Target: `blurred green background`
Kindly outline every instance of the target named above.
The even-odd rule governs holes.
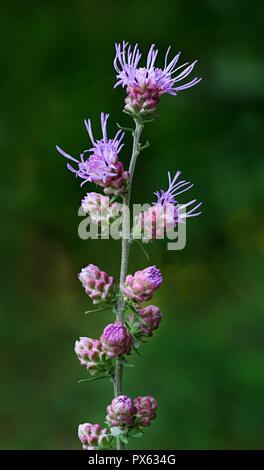
[[[126,2],[54,1],[12,1],[3,3],[0,22],[1,52],[1,116],[0,120],[2,229],[0,246],[2,271],[1,290],[1,415],[0,448],[5,449],[80,449],[77,433],[77,425],[86,421],[103,423],[106,405],[112,400],[112,385],[107,382],[77,384],[77,380],[87,376],[73,353],[73,343],[80,336],[98,337],[112,316],[109,312],[85,316],[83,312],[92,305],[77,279],[77,273],[90,262],[118,277],[121,243],[113,241],[80,240],[77,230],[80,219],[77,214],[82,196],[95,188],[90,184],[80,190],[79,181],[66,169],[66,162],[55,150],[56,143],[73,156],[91,145],[82,120],[92,116],[95,135],[100,137],[100,111],[110,112],[109,135],[115,135],[117,122],[130,125],[129,117],[122,113],[125,92],[120,87],[114,90],[115,74],[113,67],[114,41],[138,42],[144,54],[154,41],[160,50],[158,64],[162,65],[167,46],[171,44],[173,55],[182,50],[181,63],[200,58],[192,75],[205,77],[201,84],[174,97],[166,95],[161,100],[156,121],[145,128],[142,141],[149,139],[152,146],[140,156],[134,181],[133,202],[151,202],[154,191],[167,186],[167,172],[181,169],[184,177],[196,185],[181,203],[194,197],[204,202],[202,216],[191,220],[187,229],[187,247],[182,251],[167,251],[166,241],[157,243],[150,250],[152,264],[159,266],[164,276],[164,283],[153,299],[165,315],[160,328],[142,349],[143,358],[133,357],[136,368],[125,370],[124,392],[130,396],[153,395],[159,402],[158,416],[144,438],[133,442],[129,448],[156,449],[263,449],[264,427],[263,257],[264,253],[263,190],[264,170],[262,132],[264,70],[260,32],[263,27],[264,11],[261,2],[226,0]],[[145,257],[137,247],[132,248],[129,271],[146,267]],[[127,166],[131,144],[128,136],[121,158]]]

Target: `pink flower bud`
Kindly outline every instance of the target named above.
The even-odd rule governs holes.
[[[162,314],[157,306],[153,305],[150,305],[144,308],[138,308],[137,310],[139,314],[145,321],[146,325],[139,321],[137,319],[135,315],[128,315],[127,318],[131,326],[137,325],[136,331],[137,331],[136,337],[145,336],[151,337],[153,334],[152,332],[158,328],[162,318]]]
[[[122,395],[118,397],[113,399],[111,405],[107,405],[107,412],[106,421],[112,426],[133,426],[134,422],[135,415],[137,411],[136,407],[134,405],[132,400],[128,396]]]
[[[101,186],[105,187],[104,188],[104,193],[106,194],[110,194],[119,195],[124,193],[127,191],[129,179],[130,176],[128,171],[124,171],[124,167],[122,162],[118,161],[115,165],[114,171],[115,175],[110,177],[108,177],[106,181],[101,183]]]
[[[150,426],[150,420],[155,419],[156,415],[157,406],[158,406],[156,401],[153,397],[149,396],[144,396],[146,397],[137,397],[137,398],[133,400],[134,406],[135,406],[137,411],[136,414],[136,424],[140,426]]]
[[[85,213],[89,213],[92,222],[100,226],[103,233],[109,230],[109,227],[113,221],[117,218],[121,216],[122,210],[122,204],[115,202],[110,205],[110,200],[109,196],[103,196],[102,194],[91,192],[92,193],[87,193],[85,197],[82,201],[82,208]]]
[[[115,280],[113,276],[108,276],[106,272],[102,271],[96,266],[90,263],[85,269],[84,267],[78,277],[82,284],[85,289],[86,294],[92,299],[94,304],[98,303],[103,302],[111,303],[114,299],[115,285],[114,287]]]
[[[127,85],[126,91],[128,95],[125,99],[126,104],[125,109],[132,114],[136,112],[147,113],[152,113],[156,111],[160,98],[159,88],[157,85],[149,83],[142,86],[138,85]]]
[[[102,429],[100,425],[98,424],[93,425],[89,423],[79,424],[78,431],[78,436],[82,444],[83,450],[103,450],[109,448],[110,441],[108,432],[107,428]]]
[[[172,203],[165,207],[161,204],[156,204],[155,206],[151,206],[148,210],[141,212],[135,221],[132,231],[132,237],[137,238],[141,235],[141,240],[145,243],[153,242],[157,239],[164,239],[166,233],[174,229],[175,223],[175,209]]]
[[[126,299],[129,299],[135,302],[140,302],[147,301],[151,299],[155,290],[159,287],[163,279],[161,274],[159,270],[155,266],[151,266],[141,271],[137,271],[133,277],[130,273],[126,278],[126,281],[120,288]]]
[[[104,330],[103,334],[101,335],[100,340],[103,349],[107,355],[111,358],[119,357],[125,354],[129,354],[131,349],[131,334],[127,330],[125,326],[122,326],[121,322],[118,321],[113,324],[109,324]]]
[[[95,375],[99,373],[111,371],[113,366],[109,358],[103,350],[102,345],[100,341],[86,337],[80,337],[80,340],[76,341],[74,350],[80,361],[81,365],[87,368],[91,375]]]

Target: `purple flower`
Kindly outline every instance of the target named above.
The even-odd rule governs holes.
[[[133,426],[134,422],[134,417],[137,412],[137,410],[132,401],[128,396],[122,395],[113,399],[111,405],[107,405],[107,412],[106,421],[112,426]]]
[[[113,324],[109,324],[104,330],[102,336],[101,334],[100,340],[103,349],[106,354],[111,358],[115,358],[121,356],[125,354],[129,354],[131,349],[131,334],[127,331],[126,327],[121,325],[118,321]]]
[[[124,295],[126,299],[129,299],[137,303],[147,301],[151,299],[155,290],[159,287],[163,280],[160,270],[155,267],[157,266],[148,267],[141,271],[137,271],[134,275],[129,274],[126,278],[125,283],[120,286],[120,290]]]
[[[104,192],[107,194],[120,194],[126,190],[129,177],[129,173],[125,171],[123,165],[118,159],[118,155],[124,144],[121,144],[124,134],[121,130],[118,131],[114,139],[108,139],[106,128],[107,122],[109,115],[101,112],[102,140],[94,140],[90,119],[84,121],[87,130],[91,140],[93,147],[83,152],[80,156],[80,161],[72,157],[62,150],[60,147],[56,146],[57,150],[65,157],[73,161],[78,165],[77,169],[73,168],[68,162],[67,168],[83,180],[81,186],[87,182],[93,182],[98,185],[104,187]],[[88,159],[84,160],[84,156],[87,152],[91,153]]]
[[[114,87],[120,85],[127,87],[126,110],[131,113],[138,111],[145,113],[154,112],[159,101],[160,96],[165,93],[175,95],[181,90],[189,88],[199,83],[201,79],[196,77],[192,80],[182,85],[177,85],[178,82],[186,78],[192,71],[197,61],[190,64],[188,62],[180,66],[176,66],[181,52],[179,52],[168,64],[169,47],[166,54],[164,68],[162,69],[154,66],[159,51],[155,47],[153,43],[148,54],[146,67],[138,67],[141,56],[137,44],[135,45],[133,51],[128,43],[123,42],[123,44],[116,44],[116,55],[114,61],[114,66],[117,73],[117,82]]]
[[[174,209],[174,223],[175,227],[178,223],[184,223],[185,218],[194,217],[200,215],[202,211],[194,212],[203,204],[201,202],[195,205],[190,210],[186,211],[186,208],[196,203],[198,201],[195,199],[185,204],[179,204],[175,197],[193,187],[193,184],[184,180],[178,181],[177,180],[181,173],[181,171],[177,171],[172,181],[170,173],[168,171],[169,187],[167,191],[161,190],[154,193],[157,197],[157,201],[151,204],[161,206],[165,209],[173,205]]]
[[[151,280],[154,284],[156,290],[159,286],[160,286],[163,280],[163,278],[159,269],[154,266],[150,266],[152,267],[145,268],[147,269],[143,271],[145,271],[147,275],[146,278]]]

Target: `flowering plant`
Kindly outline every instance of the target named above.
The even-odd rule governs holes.
[[[131,365],[127,358],[134,351],[138,352],[141,343],[146,341],[159,326],[162,316],[160,309],[154,305],[143,306],[144,302],[151,300],[155,292],[163,282],[163,277],[157,266],[148,266],[131,274],[127,274],[130,247],[134,241],[146,244],[164,236],[165,232],[185,223],[186,219],[200,214],[200,204],[195,199],[183,204],[179,203],[178,196],[193,187],[190,182],[179,179],[181,172],[177,171],[174,177],[168,172],[169,184],[168,189],[155,192],[157,199],[151,206],[136,217],[131,232],[129,211],[133,176],[138,155],[150,144],[141,145],[140,139],[144,126],[155,119],[155,114],[160,98],[163,94],[177,95],[179,91],[187,89],[199,83],[201,79],[195,78],[186,83],[178,84],[193,71],[196,61],[178,66],[179,52],[169,63],[168,59],[170,48],[168,48],[163,69],[155,66],[158,51],[153,44],[148,53],[146,67],[139,66],[141,55],[137,45],[133,48],[125,42],[116,45],[116,55],[114,61],[117,80],[115,86],[121,85],[126,88],[125,106],[123,111],[133,119],[135,125],[133,129],[120,127],[113,139],[108,138],[107,129],[108,114],[101,112],[102,139],[95,140],[90,119],[84,121],[93,147],[82,152],[79,159],[71,156],[57,146],[57,150],[72,163],[67,163],[68,169],[81,179],[81,186],[89,182],[103,189],[103,194],[96,192],[87,193],[81,203],[83,210],[100,229],[102,234],[120,217],[122,221],[122,250],[119,282],[95,265],[91,264],[83,268],[79,274],[79,279],[86,293],[97,307],[94,311],[112,309],[116,317],[115,322],[106,326],[99,339],[82,337],[75,342],[75,352],[82,366],[86,368],[91,377],[85,380],[110,379],[114,385],[114,398],[108,407],[104,429],[98,424],[83,423],[79,425],[78,435],[84,449],[90,450],[123,449],[129,438],[141,437],[143,432],[142,428],[148,427],[156,416],[157,401],[151,396],[140,396],[134,399],[122,394],[122,381],[123,367]],[[119,159],[119,155],[124,145],[122,142],[125,131],[131,132],[133,139],[132,153],[128,171]]]

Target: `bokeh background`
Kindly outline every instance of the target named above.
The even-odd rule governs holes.
[[[182,170],[183,176],[196,184],[187,198],[195,197],[204,202],[202,216],[191,220],[187,229],[187,247],[182,251],[168,251],[166,242],[159,242],[150,249],[151,263],[160,266],[165,281],[153,299],[165,315],[160,328],[142,349],[143,358],[133,357],[136,368],[125,370],[124,392],[132,397],[151,394],[159,401],[158,417],[145,436],[129,445],[135,449],[263,449],[264,427],[263,257],[264,253],[263,190],[264,167],[262,130],[264,70],[260,32],[263,27],[264,11],[261,2],[227,0],[122,2],[100,1],[21,1],[3,2],[0,21],[1,53],[1,112],[0,125],[1,167],[1,311],[1,418],[0,449],[79,449],[77,425],[86,421],[103,423],[106,405],[112,400],[112,385],[105,381],[77,384],[77,380],[87,376],[73,353],[73,342],[80,336],[98,337],[112,317],[108,312],[86,316],[83,312],[92,305],[77,279],[78,270],[92,262],[118,277],[121,245],[114,241],[80,240],[77,230],[80,219],[77,214],[81,197],[94,186],[79,187],[79,183],[66,168],[65,160],[55,150],[56,143],[75,156],[90,145],[83,118],[92,117],[95,134],[100,136],[99,116],[101,111],[110,112],[109,135],[116,132],[116,121],[129,126],[129,117],[122,113],[124,89],[113,89],[115,74],[113,65],[115,41],[138,42],[145,54],[153,41],[158,45],[160,66],[169,43],[174,54],[182,49],[181,63],[199,58],[194,75],[205,77],[201,84],[174,97],[164,95],[159,106],[159,118],[145,129],[143,139],[149,139],[152,146],[140,156],[134,181],[133,202],[153,201],[153,191],[167,186],[167,171]],[[147,266],[144,256],[136,246],[132,248],[129,271]],[[131,144],[128,135],[121,157],[127,166]]]

